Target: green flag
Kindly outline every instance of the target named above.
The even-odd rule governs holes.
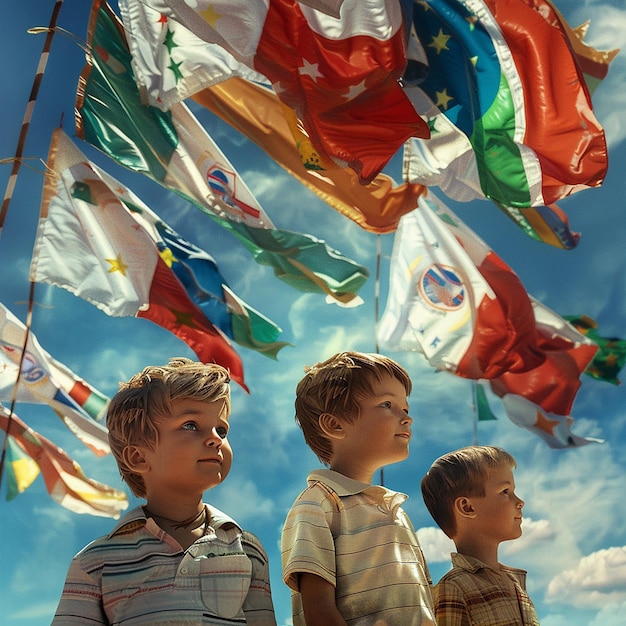
[[[564,316],[576,329],[597,344],[599,349],[584,373],[596,379],[618,385],[622,382],[616,377],[626,363],[626,340],[613,337],[604,337],[598,334],[596,321],[585,315],[580,316]]]

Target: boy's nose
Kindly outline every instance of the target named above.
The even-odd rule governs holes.
[[[207,439],[206,438],[205,445],[208,447],[214,446],[216,447],[220,447],[222,443],[223,439],[222,439],[214,428],[211,433]]]

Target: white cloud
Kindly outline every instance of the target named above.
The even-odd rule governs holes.
[[[455,545],[451,539],[447,537],[443,531],[436,527],[424,527],[417,529],[417,535],[427,563],[449,562],[451,553],[456,551]]]
[[[506,555],[510,555],[528,550],[533,544],[541,543],[554,538],[555,532],[549,520],[541,520],[535,521],[530,518],[524,517],[522,523],[522,537],[514,541],[506,542],[502,547],[502,554]]]
[[[582,608],[591,607],[603,608],[609,605],[626,604],[626,546],[620,546],[600,550],[582,558],[576,567],[562,572],[551,580],[547,588],[546,601],[550,602],[567,604]]]

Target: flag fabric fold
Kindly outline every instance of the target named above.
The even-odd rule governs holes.
[[[216,362],[229,369],[232,378],[245,388],[241,360],[224,334],[213,325],[202,310],[192,299],[171,267],[174,257],[159,235],[162,251],[149,232],[151,218],[155,229],[156,216],[133,194],[86,159],[61,129],[55,129],[51,143],[41,213],[31,265],[31,281],[55,284],[90,302],[111,316],[133,316],[148,319],[170,331],[185,342],[203,362]],[[135,212],[129,210],[116,193],[123,193]]]
[[[164,38],[164,31],[175,32],[166,24],[177,21],[202,41],[221,46],[239,62],[265,76],[283,102],[295,111],[317,152],[329,161],[354,169],[363,183],[367,184],[379,173],[397,150],[410,136],[429,137],[428,127],[411,105],[398,82],[406,66],[405,37],[401,4],[394,0],[344,0],[341,4],[341,17],[289,0],[240,0],[217,4],[208,0],[191,3],[181,0],[151,0],[147,3],[136,0],[121,0],[120,7],[135,59],[146,57],[152,67],[154,55],[145,50]],[[161,14],[160,22],[155,24],[153,11]],[[158,106],[158,98],[150,103]]]
[[[551,448],[557,449],[578,447],[594,443],[603,443],[602,439],[591,437],[583,437],[575,434],[570,430],[574,420],[569,416],[559,415],[547,412],[521,395],[505,394],[501,399],[507,415],[513,423],[528,430],[542,439]]]
[[[414,209],[418,196],[425,192],[424,185],[408,183],[398,185],[386,174],[379,174],[367,185],[361,184],[352,169],[327,167],[304,132],[300,132],[294,112],[282,104],[274,93],[268,89],[244,79],[236,77],[201,90],[192,96],[194,100],[218,116],[255,143],[296,179],[337,211],[369,232],[384,233],[395,231],[400,216]]]
[[[6,446],[5,466],[6,496],[7,501],[13,500],[18,495],[28,489],[40,473],[39,465],[23,450],[12,436],[6,435],[7,439]]]
[[[525,371],[541,363],[545,357],[537,344],[533,309],[526,291],[516,274],[444,204],[430,192],[428,197],[420,197],[417,209],[401,218],[395,237],[392,253],[387,304],[379,325],[378,342],[383,349],[422,352],[433,367],[471,379],[492,378],[508,371]]]
[[[35,335],[30,330],[23,360],[22,355],[26,331],[24,324],[0,302],[0,401],[9,402],[15,397],[16,401],[25,403],[46,404],[51,407],[72,433],[98,457],[110,453],[106,428],[95,419],[101,419],[108,403],[108,398],[79,378],[66,367],[51,357],[40,345]],[[18,385],[18,370],[21,360],[21,366]]]
[[[578,236],[570,232],[566,217],[553,203],[577,191],[601,185],[608,163],[604,132],[593,112],[590,93],[581,64],[585,59],[594,60],[588,66],[598,79],[602,78],[614,53],[601,53],[582,43],[582,31],[573,31],[547,0],[431,0],[414,4],[413,27],[427,54],[429,70],[424,79],[410,90],[417,110],[429,120],[433,142],[414,138],[406,144],[405,175],[410,182],[441,184],[445,193],[458,200],[480,196],[491,199],[532,237],[569,249],[577,244]]]
[[[27,426],[16,414],[11,415],[5,407],[0,404],[0,427],[16,444],[22,452],[29,456],[37,465],[43,477],[46,488],[52,499],[62,506],[76,513],[116,518],[128,507],[128,500],[123,492],[87,477],[79,465],[63,450]]]
[[[130,64],[130,55],[120,21],[107,4],[96,0],[93,5],[88,35],[92,51],[80,79],[77,100],[77,134],[127,168],[144,174],[190,201],[232,234],[250,251],[257,262],[272,267],[276,276],[297,289],[327,294],[340,302],[350,302],[369,276],[367,269],[330,248],[323,242],[309,235],[276,229],[236,171],[184,104],[179,103],[165,113],[155,107],[142,105]]]

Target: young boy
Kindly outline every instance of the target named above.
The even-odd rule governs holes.
[[[453,569],[444,575],[434,589],[435,614],[438,626],[534,626],[540,624],[534,607],[525,589],[526,572],[500,564],[498,560],[498,547],[501,542],[518,538],[522,533],[521,529],[523,500],[516,496],[513,474],[516,462],[512,455],[500,448],[488,446],[469,446],[445,455],[435,461],[422,481],[421,486],[424,501],[433,518],[440,527],[455,543],[457,553],[451,553]]]
[[[221,483],[231,468],[232,452],[228,439],[230,404],[229,374],[223,367],[175,357],[165,366],[148,367],[120,386],[108,409],[107,418],[110,445],[123,478],[137,497],[145,498],[146,504],[127,513],[109,535],[97,539],[77,554],[71,564],[53,624],[123,624],[127,625],[192,624],[275,626],[266,553],[256,537],[242,529],[234,520],[202,500],[203,492]]]
[[[307,478],[308,486],[295,501],[287,517],[282,535],[283,580],[292,590],[293,626],[427,626],[434,625],[430,576],[415,532],[401,505],[408,496],[371,483],[374,473],[383,466],[405,460],[408,454],[412,419],[408,413],[407,397],[412,389],[407,371],[391,359],[375,354],[342,352],[307,369],[296,390],[296,419],[303,431],[306,442],[328,469],[313,470]]]

